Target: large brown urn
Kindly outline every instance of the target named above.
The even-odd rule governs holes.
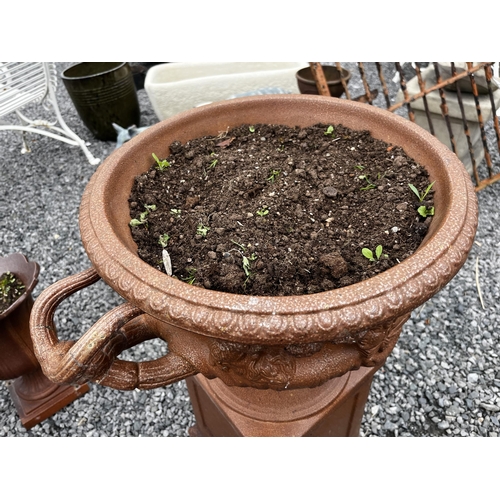
[[[122,390],[155,388],[186,378],[197,420],[193,435],[357,435],[373,375],[389,355],[410,313],[444,287],[463,265],[473,242],[477,223],[477,201],[470,178],[457,157],[423,129],[396,115],[367,105],[334,98],[296,94],[249,97],[211,104],[187,111],[153,126],[117,150],[96,170],[83,195],[80,213],[81,240],[94,267],[50,286],[36,300],[31,320],[31,333],[37,356],[46,375],[57,383],[80,384],[89,380]],[[152,151],[161,158],[169,155],[169,145],[176,140],[185,141],[207,134],[215,135],[237,125],[262,123],[306,126],[319,123],[369,130],[375,138],[403,147],[406,153],[426,168],[434,185],[435,214],[424,242],[410,258],[373,278],[341,289],[310,295],[282,297],[245,296],[207,290],[173,279],[149,266],[139,258],[130,233],[128,199],[134,178],[150,167]],[[127,301],[104,316],[75,343],[58,341],[52,320],[55,309],[65,297],[101,278]],[[116,358],[124,349],[155,336],[168,342],[168,354],[154,361],[128,362]]]

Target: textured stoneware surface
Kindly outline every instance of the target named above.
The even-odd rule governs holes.
[[[81,227],[82,239],[89,257],[104,280],[128,300],[153,316],[205,334],[228,340],[265,343],[286,342],[309,342],[332,339],[372,326],[386,319],[388,313],[399,315],[411,310],[432,296],[458,271],[471,245],[475,232],[477,213],[476,198],[468,175],[456,156],[420,128],[392,114],[367,106],[314,96],[264,96],[221,103],[188,112],[156,125],[107,159],[96,172],[85,192],[81,208]],[[435,216],[425,242],[414,255],[397,266],[369,280],[344,288],[318,294],[293,297],[253,297],[209,291],[183,283],[155,270],[138,258],[128,225],[130,217],[127,201],[134,177],[150,168],[152,150],[160,157],[168,156],[168,145],[176,139],[183,141],[206,134],[216,134],[238,124],[260,122],[306,126],[317,122],[341,124],[356,129],[369,129],[376,138],[405,147],[407,153],[426,167],[435,186]]]
[[[0,315],[0,380],[9,380],[20,376],[36,368],[38,363],[33,352],[30,335],[28,327],[29,317],[33,302],[31,293],[38,282],[39,266],[37,262],[29,262],[23,254],[17,253],[0,258],[0,275],[6,272],[11,272],[21,280],[25,287],[24,293]]]
[[[179,114],[152,127],[127,143],[105,160],[92,177],[83,195],[80,213],[80,227],[83,244],[95,269],[78,278],[83,286],[101,277],[129,302],[84,336],[91,346],[78,344],[73,355],[85,353],[84,362],[94,356],[90,372],[77,376],[97,379],[107,385],[123,388],[160,386],[196,373],[202,373],[209,378],[218,377],[229,385],[279,389],[312,386],[361,366],[380,366],[392,349],[410,312],[439,291],[460,269],[472,245],[477,223],[477,201],[469,176],[455,155],[423,129],[400,117],[368,105],[339,99],[306,95],[274,95],[243,98],[208,105]],[[246,296],[205,290],[171,278],[149,266],[138,257],[128,224],[130,218],[128,200],[134,177],[150,168],[152,151],[161,158],[169,155],[169,144],[175,140],[184,141],[207,134],[217,134],[237,125],[262,123],[308,126],[319,122],[369,130],[375,138],[403,147],[406,153],[424,166],[435,183],[435,214],[424,242],[414,254],[400,264],[369,280],[340,289],[311,295],[283,297]],[[140,314],[147,313],[138,319],[134,342],[149,331],[169,341],[170,359],[128,368],[127,382],[110,381],[123,367],[123,361],[111,361],[120,344],[110,332]],[[65,294],[63,284],[52,290],[48,289],[38,298],[32,321],[32,332],[42,365],[49,365],[54,337],[49,338],[48,319],[58,300],[49,296]],[[148,376],[135,374],[145,367],[152,368]],[[97,348],[107,353],[97,357]],[[99,333],[102,326],[108,333]]]

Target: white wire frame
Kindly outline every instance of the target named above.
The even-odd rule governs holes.
[[[8,124],[0,124],[0,130],[12,130],[22,132],[23,146],[21,153],[30,152],[24,136],[26,132],[40,134],[81,148],[90,164],[95,165],[100,164],[100,159],[94,157],[88,149],[84,141],[67,126],[61,114],[56,100],[55,89],[57,85],[57,75],[54,63],[40,62],[0,62],[0,118],[15,112],[21,123],[20,125]],[[46,109],[51,108],[57,118],[52,122],[45,120],[30,120],[19,110],[30,103],[40,103]]]

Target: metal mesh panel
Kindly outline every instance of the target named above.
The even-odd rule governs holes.
[[[500,131],[497,113],[500,103],[500,79],[494,77],[492,62],[440,63],[435,62],[427,63],[384,63],[376,62],[341,63],[322,63],[335,66],[339,69],[350,64],[351,76],[349,81],[341,80],[345,92],[343,98],[362,101],[404,116],[426,129],[450,148],[462,161],[471,175],[477,191],[500,179]],[[321,63],[309,63],[321,93],[328,96],[327,85],[321,86],[322,70]],[[364,94],[356,96],[355,88],[363,88]]]

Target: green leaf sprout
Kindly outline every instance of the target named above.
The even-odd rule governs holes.
[[[280,170],[271,170],[271,171],[268,178],[266,179],[272,183],[274,183],[279,175],[280,175]]]
[[[154,211],[157,209],[156,205],[144,205],[144,206],[147,210],[141,213],[140,212],[139,219],[131,219],[129,223],[130,227],[136,227],[141,225],[145,225],[147,228],[147,218],[150,212]]]
[[[333,126],[331,124],[326,130],[324,133],[324,135],[332,135],[330,136],[335,137],[335,130]]]
[[[16,283],[16,278],[11,272],[7,271],[2,276],[0,280],[0,297],[5,301],[7,300],[12,287],[15,287]],[[18,291],[25,289],[24,285],[19,285],[17,288]],[[20,294],[14,294],[14,296],[20,296]]]
[[[408,184],[413,193],[416,195],[420,202],[423,202],[425,198],[434,184],[436,182],[435,181],[430,184],[427,187],[421,194],[416,187],[412,184]]]
[[[257,257],[254,252],[250,257],[245,257],[247,256],[242,255],[242,264],[244,272],[247,277],[250,277],[251,273],[251,262],[256,260],[258,258]]]
[[[166,248],[170,237],[169,235],[165,233],[159,237],[159,244],[163,247],[161,248]]]
[[[423,205],[422,204],[417,210],[419,214],[423,217],[432,216],[434,215],[435,211],[434,207],[427,207]]]
[[[201,235],[202,237],[206,237],[210,228],[211,227],[205,226],[201,223],[199,224],[198,224],[196,232],[197,235]]]
[[[382,245],[378,245],[375,250],[375,256],[373,253],[369,248],[363,248],[362,251],[363,256],[369,260],[374,262],[382,257],[388,258],[388,254],[383,254],[383,249]]]
[[[186,269],[188,273],[188,276],[184,278],[180,278],[184,281],[191,285],[193,284],[196,278],[195,279],[196,268],[190,268]]]
[[[367,182],[367,185],[359,189],[361,190],[363,190],[361,191],[373,189],[377,186],[376,185],[372,183],[366,175],[361,175],[360,174],[359,179],[364,180]]]
[[[157,164],[155,167],[157,170],[162,171],[163,171],[170,166],[170,163],[166,160],[160,160],[156,154],[154,153],[152,153],[152,155]]]

